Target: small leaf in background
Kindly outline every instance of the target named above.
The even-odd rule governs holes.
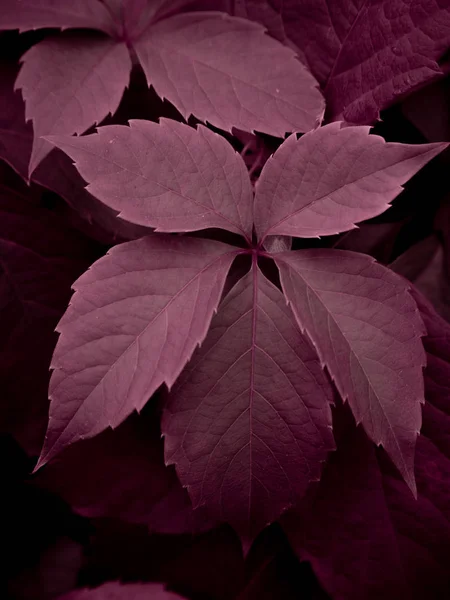
[[[301,498],[311,481],[319,479],[323,462],[334,447],[331,426],[330,403],[333,397],[331,384],[321,370],[310,343],[297,329],[280,291],[264,277],[255,264],[252,271],[239,281],[223,301],[202,347],[197,351],[171,393],[162,422],[166,459],[175,465],[182,484],[188,488],[194,507],[205,504],[208,512],[219,520],[228,522],[239,532],[245,549],[264,526],[278,518],[283,511]]]
[[[38,165],[52,149],[52,145],[42,137],[52,135],[82,133],[117,109],[125,88],[128,84],[131,65],[128,49],[125,45],[103,37],[69,33],[46,39],[32,47],[22,58],[23,64],[16,81],[15,87],[21,89],[26,105],[26,119],[33,122],[34,139],[29,168],[30,175]],[[110,76],[113,71],[114,77]]]
[[[414,478],[414,448],[421,424],[421,404],[424,400],[422,370],[425,364],[425,355],[421,339],[426,330],[404,280],[366,255],[336,250],[318,249],[283,253],[275,256],[284,293],[302,330],[306,332],[316,348],[322,364],[326,366],[343,399],[347,399],[358,424],[362,424],[369,437],[377,444],[382,444],[415,495],[416,489]]]
[[[268,235],[289,235],[299,237],[315,237],[334,234],[354,228],[357,222],[379,215],[389,207],[389,203],[402,191],[402,185],[434,157],[446,148],[447,144],[414,145],[387,143],[380,136],[370,135],[368,127],[342,127],[342,123],[334,123],[307,134],[297,140],[295,136],[290,136],[266,164],[257,185],[255,204],[255,224],[258,235],[262,240]]]
[[[67,311],[57,327],[60,336],[52,361],[53,372],[49,390],[51,400],[48,430],[37,469],[73,442],[96,435],[108,427],[116,427],[135,410],[140,411],[157,388],[164,383],[171,387],[196,347],[206,336],[211,319],[220,299],[225,279],[236,252],[231,246],[207,240],[154,235],[116,246],[72,285],[75,293]]]
[[[135,49],[148,80],[160,96],[171,101],[186,119],[192,114],[201,120],[228,131],[233,127],[250,132],[256,130],[283,138],[286,132],[310,130],[322,120],[324,104],[315,80],[308,70],[296,57],[294,52],[267,35],[262,27],[247,20],[235,18],[219,12],[181,14],[164,20],[149,28],[144,35],[135,42]]]
[[[53,143],[67,153],[74,161],[79,172],[88,183],[87,190],[113,209],[119,211],[119,216],[131,222],[155,228],[159,231],[191,231],[215,227],[219,227],[251,238],[253,194],[245,165],[242,159],[225,139],[201,125],[196,129],[168,119],[161,119],[160,124],[139,120],[131,121],[130,126],[107,126],[100,128],[97,134],[76,138],[49,138]]]

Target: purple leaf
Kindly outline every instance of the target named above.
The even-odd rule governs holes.
[[[158,94],[172,102],[186,119],[191,113],[201,120],[228,131],[233,127],[248,131],[256,130],[282,137],[286,132],[311,130],[322,119],[324,108],[322,96],[316,86],[316,82],[307,69],[297,60],[293,51],[266,35],[263,28],[255,23],[216,12],[182,14],[159,22],[148,30],[134,45],[150,86],[154,86]]]
[[[92,35],[89,39],[84,35],[69,33],[46,39],[32,47],[23,57],[24,63],[16,81],[16,88],[21,88],[26,106],[26,118],[33,121],[34,138],[29,170],[30,175],[53,147],[42,136],[82,133],[117,109],[124,90],[128,83],[131,64],[129,53],[125,45],[103,37]]]
[[[77,513],[89,518],[116,518],[126,522],[146,525],[151,532],[171,534],[196,533],[208,530],[214,526],[202,510],[193,511],[187,491],[180,485],[173,467],[165,467],[163,455],[163,441],[160,434],[158,414],[153,410],[150,414],[132,415],[114,431],[108,430],[91,439],[76,443],[66,449],[53,461],[37,474],[36,484],[59,494]]]
[[[342,123],[334,123],[309,133],[297,140],[295,136],[290,136],[266,164],[257,185],[255,204],[255,224],[257,233],[262,240],[268,235],[288,235],[300,237],[315,237],[334,234],[354,228],[355,223],[375,216],[385,211],[391,202],[402,190],[402,185],[430,160],[446,148],[448,144],[411,145],[385,142],[381,137],[369,134],[369,127],[342,127]]]
[[[60,336],[52,361],[53,372],[50,384],[50,413],[48,429],[38,468],[47,462],[65,447],[76,441],[94,436],[108,427],[114,428],[135,410],[140,411],[159,386],[164,383],[171,387],[196,347],[206,335],[211,318],[218,305],[227,273],[237,250],[227,245],[206,240],[155,235],[116,246],[104,257],[95,263],[73,286],[75,293],[67,311],[57,327]]]
[[[326,0],[259,0],[246,0],[248,17],[264,22],[277,35],[280,31],[277,13],[281,15],[285,35],[294,42],[302,53],[302,57],[322,86],[327,103],[327,109],[331,119],[369,125],[377,119],[380,111],[417,87],[440,76],[442,72],[437,62],[448,49],[450,41],[450,7],[448,2],[436,2],[432,0],[335,0],[331,3]]]
[[[280,292],[254,265],[253,270],[237,283],[222,303],[203,346],[197,352],[172,391],[162,423],[167,461],[175,464],[182,484],[188,488],[194,507],[205,504],[211,516],[230,523],[239,533],[245,548],[265,525],[273,521],[304,494],[310,481],[319,479],[323,460],[334,446],[331,431],[331,415],[332,387],[321,370],[310,343],[300,334]]]
[[[117,217],[117,213],[95,198],[86,191],[83,180],[68,157],[61,151],[55,150],[43,160],[32,175],[32,181],[60,195],[88,224],[84,229],[92,237],[104,243],[109,244],[142,237],[150,232],[147,228],[124,221]],[[33,139],[31,123],[25,124],[25,107],[19,91],[14,92],[13,88],[17,73],[17,67],[9,63],[0,63],[0,157],[10,165],[22,178],[27,179],[29,162]],[[77,226],[83,228],[84,223],[77,222]]]
[[[43,28],[87,28],[98,29],[108,33],[113,33],[114,29],[110,14],[102,2],[98,0],[6,0],[2,2],[1,13],[0,29],[18,29],[22,31]]]
[[[419,495],[416,501],[402,484],[388,469],[385,461],[378,462],[374,449],[361,430],[347,431],[326,468],[316,494],[305,508],[288,514],[283,521],[284,528],[300,559],[310,561],[321,584],[334,600],[397,600],[403,598],[410,600],[440,600],[449,596],[448,563],[450,559],[450,499],[448,485],[450,474],[450,462],[429,439],[420,436],[418,440],[416,469]]]
[[[416,493],[413,468],[415,441],[421,425],[421,403],[423,399],[423,380],[422,369],[425,364],[425,355],[421,340],[425,330],[416,305],[409,293],[407,283],[397,275],[365,255],[344,251],[325,249],[282,253],[274,257],[279,268],[283,291],[292,308],[300,328],[308,334],[316,348],[322,364],[326,365],[343,399],[347,399],[358,424],[362,423],[369,437],[377,444],[382,444],[413,492]]]
[[[73,159],[82,177],[89,183],[87,190],[113,209],[119,211],[119,215],[126,220],[142,225],[154,227],[160,232],[191,231],[214,227],[219,227],[251,238],[253,193],[244,162],[225,139],[202,126],[195,129],[168,119],[161,119],[160,124],[139,120],[130,120],[130,127],[120,126],[108,126],[100,128],[97,134],[78,138],[50,138],[53,143],[63,150]]]
[[[99,587],[91,589],[86,588],[75,590],[58,598],[61,600],[155,600],[184,600],[181,596],[172,592],[166,591],[162,584],[154,583],[123,583],[116,581],[105,583]]]

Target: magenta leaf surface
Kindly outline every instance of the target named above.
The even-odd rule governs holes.
[[[203,510],[193,511],[187,491],[180,484],[173,467],[166,467],[164,463],[163,448],[159,425],[159,415],[153,409],[148,414],[132,415],[114,431],[108,430],[91,439],[76,443],[64,450],[58,457],[37,474],[36,481],[38,485],[57,493],[65,499],[75,512],[89,518],[115,518],[130,523],[147,525],[149,532],[171,534],[198,533],[214,527]]]
[[[149,28],[141,38],[136,41],[135,48],[148,80],[158,94],[172,102],[186,119],[191,114],[229,132],[232,127],[247,131],[255,130],[281,137],[287,132],[311,130],[323,118],[324,104],[315,80],[304,65],[296,59],[294,52],[267,35],[259,24],[217,12],[182,14],[161,21]]]
[[[110,14],[102,2],[98,0],[8,0],[2,2],[1,13],[0,29],[18,29],[22,31],[43,28],[89,28],[102,30],[111,34],[114,30]]]
[[[67,594],[60,596],[59,600],[156,600],[183,600],[183,598],[177,594],[167,591],[162,584],[154,583],[122,583],[118,581],[116,582],[109,582],[105,583],[99,587],[90,589],[87,588],[75,590]]]
[[[330,118],[360,124],[369,124],[377,119],[381,110],[417,87],[439,76],[442,72],[437,62],[447,50],[450,42],[450,7],[447,1],[421,0],[336,0],[331,3],[326,0],[238,0],[246,5],[246,16],[262,22],[280,39],[287,37],[297,45],[305,61],[322,86]]]
[[[91,126],[101,121],[110,113],[114,113],[118,106],[125,88],[128,83],[131,66],[131,62],[128,50],[125,45],[106,38],[94,35],[88,40],[79,34],[67,33],[57,37],[49,38],[33,46],[23,57],[24,63],[16,81],[16,88],[21,88],[26,106],[26,118],[33,121],[34,138],[29,170],[30,175],[52,148],[51,144],[42,138],[43,136],[82,133]]]
[[[442,453],[430,438],[419,436],[416,455],[416,471],[419,493],[417,501],[394,475],[382,456],[377,457],[376,451],[361,430],[347,431],[345,438],[338,442],[338,451],[331,457],[318,488],[309,505],[286,516],[283,523],[286,532],[300,559],[310,561],[321,584],[334,600],[384,599],[396,600],[400,597],[410,600],[439,600],[449,595],[448,562],[450,558],[450,497],[448,486],[450,463],[448,456]],[[450,423],[447,416],[447,431]]]
[[[251,239],[253,216],[253,193],[245,165],[242,159],[225,139],[202,126],[195,129],[168,119],[161,119],[160,124],[139,120],[131,120],[130,127],[120,126],[107,126],[100,128],[98,133],[90,136],[65,138],[54,137],[50,140],[73,159],[80,174],[89,183],[87,190],[106,204],[117,211],[123,219],[142,225],[149,226],[165,232],[198,230],[213,227],[217,227],[241,234]]]
[[[311,481],[319,479],[323,462],[334,445],[331,429],[331,415],[332,387],[323,372],[308,340],[300,333],[280,291],[254,266],[252,271],[239,281],[223,301],[202,347],[196,353],[172,391],[163,418],[162,429],[165,440],[166,461],[175,464],[182,484],[188,488],[194,507],[205,504],[208,512],[219,520],[228,522],[239,532],[245,549],[265,525],[276,519],[283,511],[301,498]]]
[[[413,492],[416,492],[413,467],[415,442],[421,426],[421,404],[424,400],[422,367],[426,364],[421,337],[426,333],[416,305],[408,290],[407,282],[366,255],[346,251],[322,249],[282,253],[275,256],[284,293],[293,310],[300,328],[306,331],[317,349],[321,362],[326,365],[343,399],[347,399],[358,424],[362,423],[369,437],[377,444],[382,444]]]
[[[255,227],[261,240],[267,235],[288,235],[300,237],[315,237],[334,234],[354,228],[355,223],[375,216],[385,211],[391,202],[402,190],[401,186],[429,161],[448,146],[442,143],[434,144],[412,145],[385,142],[380,136],[369,135],[369,127],[342,127],[342,123],[334,123],[306,134],[297,140],[295,136],[290,136],[266,164],[257,185],[255,204]]]
[[[50,413],[48,430],[37,469],[68,445],[78,440],[92,437],[108,427],[116,427],[134,410],[140,411],[157,388],[164,383],[171,387],[196,347],[206,335],[211,318],[218,305],[227,273],[236,252],[231,246],[207,240],[156,235],[114,247],[107,255],[95,263],[74,285],[75,293],[67,311],[57,327],[60,336],[52,361],[53,372],[50,384]]]

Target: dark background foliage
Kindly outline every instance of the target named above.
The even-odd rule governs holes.
[[[75,176],[71,181],[54,185],[48,180],[48,169],[39,171],[28,187],[20,175],[24,175],[31,128],[21,123],[23,137],[17,143],[14,170],[8,160],[0,160],[1,235],[7,235],[4,214],[17,210],[36,219],[41,227],[47,218],[56,238],[63,236],[68,249],[49,239],[49,250],[65,253],[63,269],[69,280],[62,277],[53,315],[31,317],[19,340],[2,343],[8,336],[8,310],[15,311],[14,306],[2,306],[0,353],[13,350],[9,342],[24,345],[20,360],[0,370],[0,393],[14,397],[14,407],[3,407],[0,416],[0,471],[3,483],[0,504],[2,563],[1,597],[16,600],[50,600],[77,587],[96,586],[112,580],[161,582],[192,600],[273,599],[327,600],[327,594],[322,590],[308,562],[300,562],[279,523],[268,527],[259,537],[244,560],[237,535],[226,525],[194,536],[186,534],[149,533],[147,526],[120,520],[120,510],[110,510],[109,517],[81,516],[73,511],[61,492],[32,474],[46,425],[48,368],[55,340],[54,327],[70,296],[70,284],[93,261],[104,254],[115,242],[137,235],[125,227],[112,236],[106,224],[90,223],[72,206],[77,200],[89,202]],[[316,240],[294,240],[294,248],[335,247],[369,253],[386,266],[394,263],[396,270],[414,282],[445,319],[450,317],[450,179],[449,175],[450,153],[449,149],[406,184],[405,189],[389,210],[351,232]],[[448,119],[450,100],[447,77],[408,96],[406,100],[383,111],[373,131],[388,140],[413,144],[450,140]],[[182,119],[176,109],[148,89],[142,70],[135,65],[130,84],[115,115],[104,122],[122,124],[134,118],[156,120],[161,116]],[[17,72],[19,57],[34,44],[52,33],[51,29],[25,33],[0,32],[0,76],[8,86]],[[254,179],[258,176],[263,162],[281,143],[277,138],[259,133],[243,154]],[[0,92],[0,158],[5,158],[8,140],[1,132],[5,122],[20,118],[20,97],[17,114],[1,112],[2,100]],[[227,136],[237,151],[243,151],[250,137],[246,134]],[[141,415],[143,422],[151,423],[155,409],[147,407]],[[55,150],[52,155],[55,173],[63,154]],[[433,598],[446,598],[450,588],[441,588]],[[217,232],[218,239],[234,239],[233,235]],[[74,479],[83,474],[72,472]],[[48,277],[55,283],[53,272]]]

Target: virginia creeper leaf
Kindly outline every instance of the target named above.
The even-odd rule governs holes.
[[[29,170],[30,175],[52,148],[51,144],[41,137],[49,135],[82,133],[90,127],[104,119],[110,113],[114,113],[118,106],[125,88],[128,84],[131,62],[128,50],[125,45],[103,37],[93,35],[89,38],[84,35],[70,33],[46,39],[32,47],[23,57],[24,63],[16,81],[16,88],[21,88],[26,106],[26,118],[33,121],[34,138]]]
[[[177,594],[167,591],[162,584],[156,583],[123,583],[115,581],[105,583],[99,587],[89,589],[87,588],[75,590],[60,597],[60,600],[156,600],[183,600],[183,598]]]
[[[126,522],[146,525],[151,532],[171,534],[196,533],[208,530],[214,526],[203,510],[193,511],[187,491],[180,484],[173,467],[166,467],[164,463],[163,448],[159,425],[159,414],[151,406],[139,415],[133,414],[114,431],[107,430],[91,439],[73,444],[62,452],[58,458],[37,474],[36,484],[57,493],[80,515],[90,518],[115,518]]]
[[[416,470],[419,493],[418,500],[414,499],[391,471],[382,456],[378,456],[362,430],[349,431],[338,443],[338,450],[331,458],[310,504],[303,509],[288,514],[283,521],[284,529],[300,559],[310,561],[321,584],[334,600],[379,600],[396,600],[400,597],[410,600],[440,600],[449,594],[448,565],[450,558],[450,521],[448,481],[450,474],[450,462],[427,437],[419,436],[417,446]]]
[[[213,517],[230,523],[240,535],[245,548],[265,525],[273,521],[304,494],[309,482],[320,477],[322,463],[333,446],[330,403],[332,399],[332,387],[322,371],[309,341],[300,333],[280,291],[254,265],[252,271],[239,281],[223,301],[202,347],[197,352],[172,391],[162,422],[166,460],[175,464],[182,484],[188,488],[194,507],[205,504],[208,511]]]
[[[290,136],[266,164],[257,185],[255,204],[256,231],[262,240],[267,235],[288,235],[300,237],[315,237],[334,234],[354,228],[355,223],[375,216],[385,211],[391,202],[402,190],[401,186],[432,158],[446,148],[446,144],[411,145],[396,143],[387,143],[379,136],[369,135],[369,127],[342,127],[342,123],[333,123],[304,135],[298,141],[295,136]]]
[[[18,29],[22,31],[44,28],[87,28],[98,29],[111,34],[114,30],[110,13],[101,1],[97,0],[7,0],[2,3],[1,12],[0,29]]]
[[[450,41],[450,7],[447,1],[421,0],[335,0],[331,3],[326,0],[239,0],[246,4],[247,17],[262,21],[279,39],[281,32],[294,42],[302,53],[302,57],[322,86],[330,118],[361,124],[369,124],[377,119],[381,110],[417,87],[440,76],[442,72],[437,62],[448,49]],[[278,24],[281,16],[283,28]]]
[[[296,58],[294,52],[268,36],[259,24],[217,12],[199,12],[182,14],[164,20],[149,28],[134,45],[149,84],[153,86],[158,94],[172,102],[186,119],[191,114],[229,132],[232,127],[247,131],[256,130],[282,137],[288,131],[309,131],[322,119],[324,106],[322,97],[311,74]]]
[[[347,399],[358,424],[362,423],[369,437],[377,444],[382,444],[413,492],[416,492],[413,467],[415,442],[421,426],[421,406],[424,387],[422,369],[426,362],[421,338],[425,330],[416,305],[408,290],[407,282],[366,255],[346,251],[321,249],[292,252],[275,255],[280,274],[283,291],[292,308],[299,326],[307,333],[316,347],[322,364],[326,365],[343,399]]]
[[[206,335],[210,321],[220,299],[226,275],[236,252],[232,247],[208,240],[155,235],[116,246],[104,257],[95,263],[73,286],[75,293],[67,311],[56,328],[60,335],[52,361],[53,372],[50,384],[50,413],[48,429],[38,468],[71,443],[81,439],[92,437],[108,427],[116,427],[134,410],[140,411],[154,391],[163,383],[171,387],[196,347]]]
[[[195,129],[168,119],[161,119],[160,124],[139,120],[130,120],[130,127],[120,126],[106,126],[99,129],[98,133],[90,136],[65,138],[51,137],[51,141],[71,157],[83,178],[88,182],[87,190],[106,204],[117,211],[123,219],[142,225],[149,226],[165,232],[198,230],[213,227],[219,227],[251,238],[253,194],[245,165],[242,159],[225,139],[202,126]]]

